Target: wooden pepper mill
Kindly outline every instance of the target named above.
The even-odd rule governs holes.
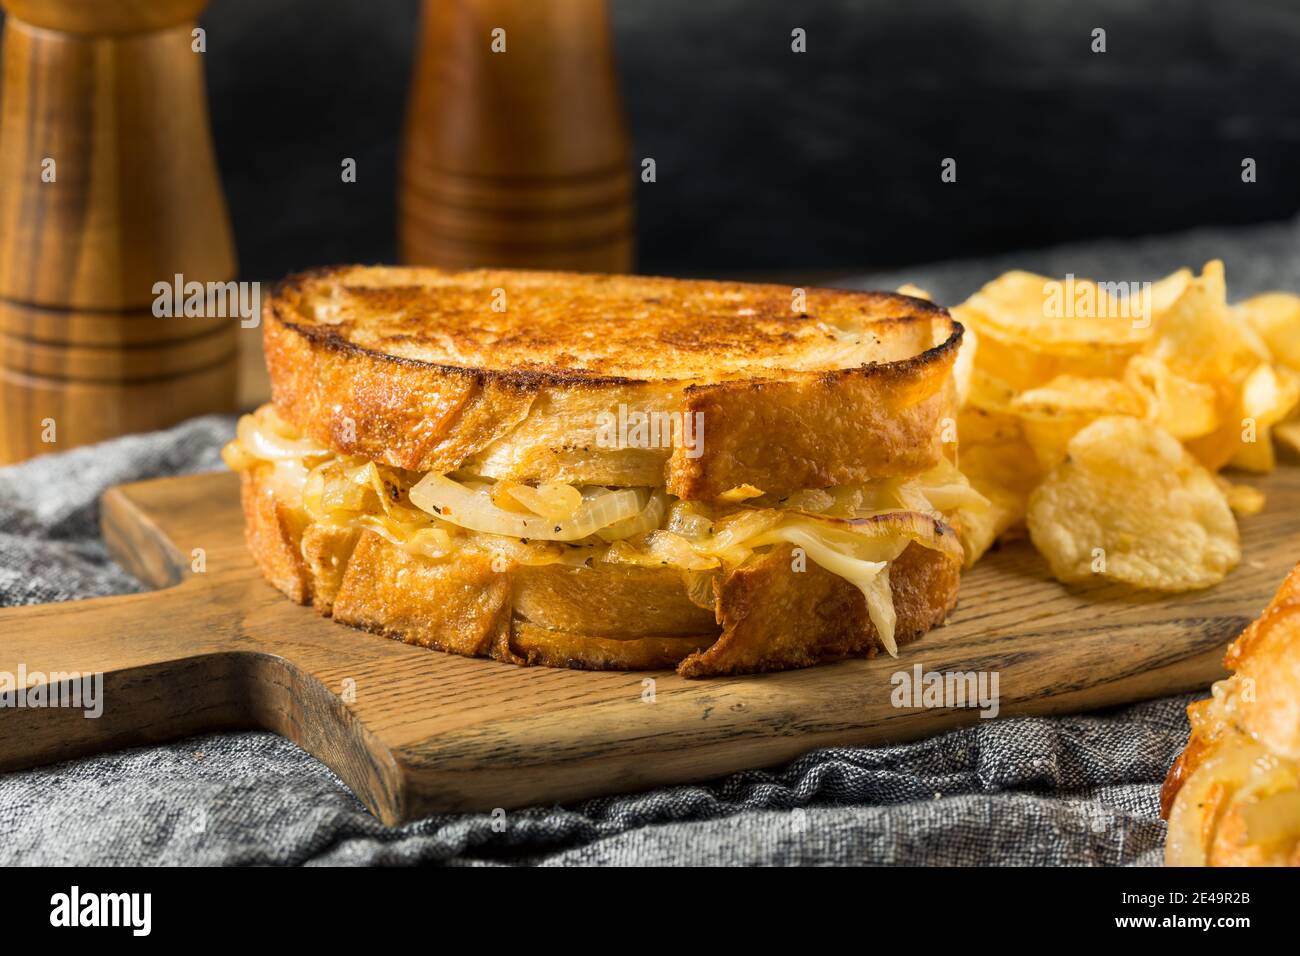
[[[172,303],[173,315],[157,316],[155,283],[228,281],[237,273],[233,242],[211,142],[202,61],[191,32],[207,0],[0,0],[8,12],[3,35],[3,80],[0,89],[0,464],[129,432],[159,428],[199,413],[234,408],[238,317],[184,316],[180,303]]]
[[[459,268],[483,265],[627,273],[633,265],[633,211],[629,142],[620,102],[606,0],[426,0],[407,116],[399,189],[399,253],[403,261]]]

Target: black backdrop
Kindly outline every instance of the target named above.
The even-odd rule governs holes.
[[[638,224],[641,271],[704,274],[768,269],[869,268],[1028,247],[1070,238],[1162,232],[1197,225],[1286,218],[1300,208],[1300,3],[1295,0],[815,0],[611,0],[620,68],[637,155],[657,158],[658,183],[638,186]],[[260,278],[323,262],[391,260],[393,253],[395,157],[416,26],[416,0],[214,0],[202,21],[208,32],[207,72],[215,137],[245,277]],[[345,155],[358,159],[358,183],[341,184],[338,165]],[[1241,160],[1249,155],[1258,162],[1258,183],[1241,183]],[[940,183],[940,161],[958,159],[958,183]],[[790,29],[807,30],[808,53],[790,53]],[[1092,28],[1107,29],[1107,53],[1090,52]]]

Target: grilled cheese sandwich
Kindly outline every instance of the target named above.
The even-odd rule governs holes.
[[[350,268],[291,278],[268,301],[265,334],[275,402],[242,420],[225,460],[243,475],[250,545],[273,584],[336,618],[428,646],[520,662],[589,667],[677,666],[689,676],[776,669],[896,647],[937,623],[953,603],[962,553],[950,515],[987,504],[949,463],[941,433],[952,407],[952,364],[961,329],[937,307],[904,297],[812,290],[804,314],[789,310],[799,291],[778,287],[529,273]],[[673,441],[610,440],[634,421],[649,435],[657,414]],[[435,581],[433,595],[401,583],[421,576]]]

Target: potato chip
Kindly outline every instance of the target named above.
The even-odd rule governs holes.
[[[967,405],[994,414],[1006,414],[1017,393],[1017,389],[988,370],[977,365],[972,368],[970,381],[968,386]]]
[[[1287,418],[1300,401],[1300,376],[1284,366],[1277,366],[1267,363],[1261,363],[1250,374],[1242,385],[1241,402],[1243,414],[1260,425],[1272,425]]]
[[[1015,442],[1022,437],[1018,420],[1012,416],[969,406],[959,412],[957,420],[960,449],[965,449],[980,444]]]
[[[1227,465],[1241,450],[1243,445],[1243,432],[1239,396],[1233,396],[1227,388],[1219,389],[1221,397],[1218,404],[1221,409],[1219,426],[1208,434],[1185,440],[1185,447],[1201,464],[1212,472],[1216,472]]]
[[[1046,472],[1065,458],[1068,443],[1078,431],[1097,418],[1112,414],[1142,417],[1148,408],[1141,395],[1124,383],[1113,379],[1058,376],[1046,385],[1020,393],[1009,404],[1009,413],[1021,418],[1024,437],[1033,449],[1040,467]]]
[[[1157,323],[1160,319],[1186,291],[1194,277],[1190,269],[1183,268],[1153,283],[1150,292],[1148,304],[1148,315],[1153,323]]]
[[[1019,417],[1033,419],[1071,417],[1082,417],[1089,420],[1109,414],[1140,417],[1146,412],[1146,404],[1138,393],[1124,382],[1102,378],[1088,378],[1063,375],[1055,378],[1044,386],[1025,391],[1016,396],[1010,404],[1011,413]]]
[[[1030,496],[1026,520],[1035,546],[1044,554],[1058,580],[1081,581],[1096,575],[1143,588],[1178,591],[1216,585],[1241,559],[1236,521],[1213,475],[1192,458],[1172,435],[1142,420],[1112,415],[1092,422],[1070,440],[1067,459],[1054,469]]]
[[[1118,377],[1135,348],[1084,347],[1071,354],[1048,351],[1035,342],[1010,339],[995,329],[981,325],[974,312],[964,305],[952,309],[955,317],[968,329],[976,330],[980,340],[977,366],[1018,390],[1040,386],[1062,374],[1090,377]]]
[[[1241,443],[1228,463],[1234,467],[1261,473],[1271,472],[1275,468],[1276,462],[1270,428],[1287,417],[1300,399],[1300,382],[1295,374],[1284,367],[1276,368],[1264,362],[1251,373],[1243,384],[1241,394],[1242,428]]]
[[[1210,474],[1227,465],[1262,473],[1275,467],[1275,445],[1300,454],[1300,296],[1272,292],[1229,307],[1222,261],[1209,261],[1198,276],[1185,268],[1146,286],[1009,272],[992,281],[952,312],[980,337],[972,368],[961,372],[967,402],[958,420],[962,469],[991,506],[971,519],[963,538],[969,557],[1015,532],[1028,508],[1031,534],[1062,580],[1094,574],[1091,535],[1106,576],[1141,586],[1171,590],[1209,586],[1239,560],[1233,511],[1252,515],[1265,505],[1257,489],[1235,486]],[[1100,433],[1117,448],[1108,454],[1095,428],[1107,420]],[[1142,482],[1148,483],[1155,500],[1142,502]]]
[[[1069,442],[1078,431],[1088,423],[1088,419],[1069,418],[1071,419],[1035,420],[1023,422],[1022,429],[1027,443],[1032,450],[1037,464],[1041,471],[1047,472],[1065,459]]]
[[[992,415],[976,410],[966,410],[959,414],[959,470],[965,472],[968,465],[982,476],[989,478],[1004,486],[1017,489],[1027,494],[1046,474],[1035,466],[1032,451],[1023,439],[1020,422],[1009,416]],[[974,424],[977,416],[983,420],[979,427]]]
[[[960,447],[959,468],[971,484],[988,502],[988,507],[961,507],[954,515],[965,554],[966,567],[973,565],[1000,536],[1023,521],[1030,491],[1040,478],[1031,449],[1018,438]]]
[[[1029,495],[1044,473],[1037,467],[1032,449],[1023,440],[1019,420],[1010,416],[969,408],[962,411],[958,416],[959,452],[956,464],[971,484],[988,502],[988,507],[959,510],[956,516],[961,542],[965,551],[967,568],[973,564],[996,540],[1022,524]]]
[[[1300,371],[1300,296],[1287,293],[1269,293],[1250,298],[1236,305],[1237,313],[1261,336],[1275,360]]]
[[[1250,486],[1234,484],[1221,476],[1215,476],[1217,483],[1224,494],[1230,508],[1237,515],[1254,515],[1262,511],[1266,503],[1266,497],[1259,489]]]
[[[1192,280],[1173,304],[1161,314],[1155,325],[1156,333],[1148,352],[1176,374],[1186,379],[1209,384],[1235,382],[1269,356],[1258,336],[1244,323],[1237,321],[1227,306],[1223,264],[1217,260],[1206,264],[1200,276]]]
[[[1131,388],[1145,397],[1147,405],[1145,417],[1177,438],[1184,440],[1207,434],[1215,430],[1219,424],[1218,392],[1211,386],[1184,378],[1176,374],[1160,361],[1144,354],[1131,357],[1123,377]]]
[[[987,493],[983,492],[988,502],[987,507],[978,511],[965,506],[954,515],[955,522],[959,530],[959,539],[965,555],[964,568],[970,568],[985,555],[999,537],[1010,528],[1021,523],[1024,516],[1025,502],[999,489],[992,489]]]
[[[972,324],[982,332],[988,331],[1012,342],[1031,343],[1035,349],[1051,354],[1077,355],[1107,347],[1136,349],[1151,338],[1151,323],[1147,314],[1148,303],[1142,302],[1140,296],[1122,295],[1121,283],[1102,284],[1069,276],[1061,281],[1026,272],[1014,271],[1006,273],[986,285],[968,300],[964,307],[970,310]]]

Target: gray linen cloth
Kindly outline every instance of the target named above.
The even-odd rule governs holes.
[[[1159,783],[1187,736],[1187,696],[1143,703],[1095,715],[982,721],[970,728],[905,745],[815,750],[781,768],[745,772],[712,782],[508,813],[502,826],[486,815],[439,815],[398,828],[381,826],[327,768],[295,746],[268,733],[220,734],[0,775],[0,864],[340,864],[441,862],[459,864],[1156,864],[1166,828],[1157,815]],[[139,586],[109,560],[97,531],[97,497],[114,483],[220,467],[216,451],[232,432],[232,419],[208,416],[155,434],[133,436],[0,469],[0,606],[47,602],[129,591]],[[1300,229],[1290,223],[1127,242],[1090,243],[972,263],[947,264],[861,278],[852,285],[887,288],[908,280],[929,288],[941,302],[958,301],[1001,269],[1017,267],[1115,280],[1153,279],[1176,267],[1223,257],[1233,298],[1272,288],[1300,289]]]

